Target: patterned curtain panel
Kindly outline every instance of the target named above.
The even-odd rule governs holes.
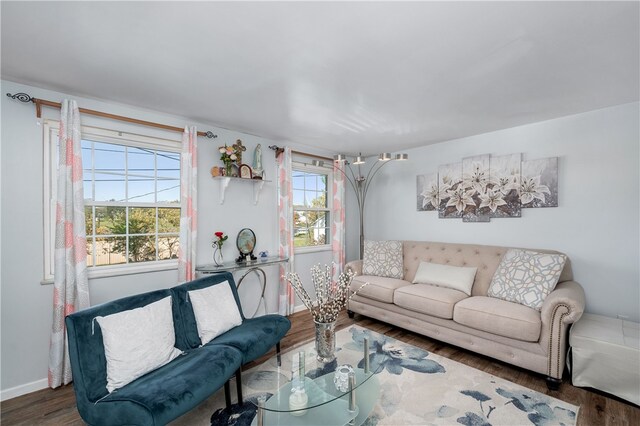
[[[179,282],[185,282],[195,279],[196,246],[197,228],[197,131],[195,126],[185,127],[182,138],[181,161],[181,210],[179,246],[178,260]]]
[[[345,264],[345,208],[344,204],[345,200],[345,177],[339,168],[340,163],[334,162],[333,174],[332,203],[331,239],[332,243],[333,276],[332,278],[334,283],[337,283],[339,274],[342,272]]]
[[[288,315],[292,313],[295,305],[295,294],[293,288],[284,278],[287,271],[294,270],[293,218],[292,174],[292,156],[291,149],[287,147],[277,158],[278,194],[279,251],[280,256],[289,258],[288,264],[281,264],[280,269],[279,304],[279,314],[284,315]]]
[[[65,323],[65,316],[89,306],[89,295],[86,260],[87,254],[83,192],[83,177],[80,117],[76,101],[63,100],[61,107],[61,117],[59,133],[59,161],[57,173],[56,214],[55,234],[53,312],[53,320],[50,344],[48,374],[48,385],[53,388],[70,383],[72,379]]]

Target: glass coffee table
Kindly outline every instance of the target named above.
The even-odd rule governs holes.
[[[252,426],[293,425],[343,425],[360,426],[369,416],[380,394],[380,385],[374,371],[368,366],[368,350],[363,349],[369,345],[365,344],[358,348],[351,342],[343,347],[337,346],[334,360],[326,363],[317,360],[314,341],[292,348],[278,356],[274,356],[260,366],[252,373],[261,391],[259,397],[249,399],[257,408],[257,414],[253,421]],[[292,389],[299,389],[303,386],[307,401],[300,401],[299,395],[295,395],[291,401]],[[338,367],[339,370],[337,384],[335,378]]]

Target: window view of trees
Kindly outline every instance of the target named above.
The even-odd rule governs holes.
[[[294,221],[294,247],[300,247],[315,246],[329,244],[330,229],[330,222],[329,218],[330,212],[327,200],[327,192],[328,174],[299,170],[294,170],[292,176],[294,207],[293,217]]]
[[[179,195],[180,157],[178,153],[82,140],[83,155],[86,233],[87,237],[87,261],[89,266],[111,265],[176,259],[178,255],[180,218]]]

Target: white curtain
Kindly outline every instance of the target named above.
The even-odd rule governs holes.
[[[288,264],[281,264],[280,269],[279,304],[279,314],[286,315],[292,314],[295,306],[295,294],[293,288],[284,277],[286,272],[294,270],[293,218],[292,172],[292,156],[291,149],[287,147],[277,157],[278,195],[278,216],[279,238],[279,256],[289,258]]]
[[[333,272],[333,282],[337,283],[339,274],[343,271],[345,263],[345,208],[344,204],[345,200],[345,177],[341,171],[339,162],[335,161],[333,169],[332,204],[331,221],[331,240],[332,250]]]
[[[179,262],[179,282],[192,281],[195,277],[197,221],[197,131],[195,126],[185,127],[182,138],[181,161],[181,209],[179,249],[178,264]]]
[[[55,235],[53,309],[53,320],[49,351],[48,384],[52,389],[72,381],[72,376],[69,358],[66,330],[64,319],[67,315],[89,306],[89,294],[86,261],[87,252],[83,192],[83,177],[80,118],[76,100],[63,100],[61,107],[61,117],[59,135],[59,158],[57,174],[56,213]]]

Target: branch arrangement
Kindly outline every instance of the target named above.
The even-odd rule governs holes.
[[[351,293],[350,286],[352,279],[354,275],[352,271],[344,272],[340,274],[336,283],[331,282],[332,270],[335,264],[325,266],[324,271],[319,264],[312,266],[311,271],[312,281],[315,293],[315,300],[313,300],[304,287],[297,273],[286,273],[285,278],[291,285],[304,304],[309,310],[315,321],[324,323],[336,321],[340,311],[344,308],[349,300],[367,284],[366,282],[355,291]]]

